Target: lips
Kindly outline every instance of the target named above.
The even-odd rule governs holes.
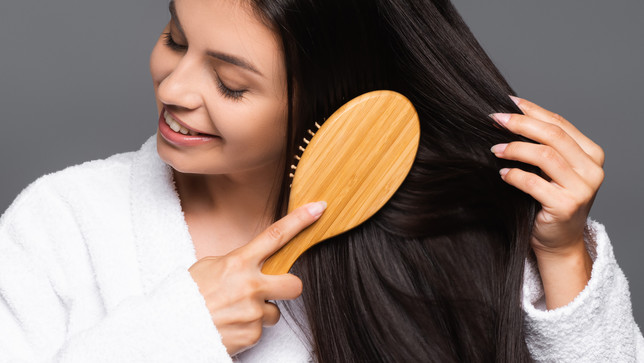
[[[197,136],[197,135],[204,136],[216,136],[218,135],[209,134],[195,129],[190,127],[174,115],[172,114],[164,107],[162,111],[163,116],[165,121],[172,130],[179,133],[186,135]]]
[[[182,147],[189,147],[212,143],[221,142],[222,138],[216,135],[206,134],[192,128],[188,128],[184,123],[177,119],[164,108],[160,114],[158,126],[160,135],[169,143],[175,146]]]

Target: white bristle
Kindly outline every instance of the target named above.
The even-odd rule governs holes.
[[[298,168],[294,165],[291,165],[291,169],[295,170]]]
[[[306,150],[301,146],[299,146],[299,150],[303,152]]]
[[[301,160],[300,156],[296,155],[295,154],[295,159],[299,161],[300,160]]]
[[[307,144],[309,144],[309,140],[308,140],[305,138],[303,138],[303,141]]]
[[[313,136],[316,134],[314,133],[309,129],[310,130],[307,130],[310,135]]]

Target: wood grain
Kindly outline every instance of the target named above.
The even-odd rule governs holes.
[[[411,102],[401,94],[391,91],[382,90],[367,93],[353,99],[336,111],[320,128],[307,145],[303,142],[305,149],[295,171],[291,189],[288,211],[309,202],[326,201],[328,206],[321,218],[303,231],[268,259],[261,268],[264,274],[282,274],[288,272],[298,257],[313,245],[357,226],[377,212],[391,197],[406,177],[416,156],[420,134],[418,116]]]

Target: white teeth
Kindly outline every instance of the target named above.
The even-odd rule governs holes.
[[[165,121],[172,130],[176,132],[180,132],[184,135],[188,133],[188,129],[182,126],[174,120],[170,114],[166,111],[165,110],[164,115]]]
[[[171,121],[170,125],[169,125],[172,130],[176,132],[179,132],[181,127],[179,124],[174,121]]]
[[[164,118],[167,125],[174,131],[180,133],[184,135],[197,136],[199,133],[195,131],[188,129],[185,127],[181,125],[166,111],[164,111]]]

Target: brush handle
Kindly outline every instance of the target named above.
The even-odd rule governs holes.
[[[306,241],[314,237],[315,232],[311,233],[310,230],[312,226],[310,226],[295,237],[278,251],[279,255],[279,258],[271,257],[264,262],[262,269],[262,273],[272,275],[276,275],[288,273],[290,269],[295,262],[310,246]]]

